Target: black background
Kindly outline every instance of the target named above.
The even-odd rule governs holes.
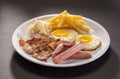
[[[32,79],[82,79],[120,79],[120,1],[118,0],[0,0],[0,79],[27,79],[25,78]],[[12,45],[11,40],[12,34],[17,27],[23,22],[35,17],[48,14],[53,14],[62,12],[65,9],[69,11],[70,13],[75,14],[79,14],[86,17],[90,18],[98,22],[106,28],[110,35],[111,40],[111,44],[109,49],[108,50],[102,57],[91,63],[81,66],[69,68],[57,68],[47,67],[35,64],[30,62],[19,55],[17,53],[14,49]]]

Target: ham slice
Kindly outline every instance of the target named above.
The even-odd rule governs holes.
[[[61,43],[65,46],[69,46],[70,47],[74,45],[74,43],[67,41],[62,41],[64,40],[60,41],[60,43]]]
[[[53,58],[62,52],[66,50],[72,46],[74,45],[74,43],[67,41],[63,41],[63,40],[59,42],[60,44],[59,43],[52,54],[52,56]]]
[[[56,48],[52,54],[52,56],[53,58],[59,54],[62,50],[64,48],[63,44],[59,44]]]
[[[89,51],[81,51],[77,52],[68,59],[85,59],[93,57],[92,56],[91,52]]]
[[[63,52],[56,56],[53,60],[55,64],[58,64],[67,59],[73,55],[77,52],[83,49],[84,48],[84,44],[82,43],[78,43],[80,44],[77,44],[71,47]]]

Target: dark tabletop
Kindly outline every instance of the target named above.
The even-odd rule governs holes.
[[[0,0],[0,79],[120,79],[120,29],[120,1],[118,0]],[[57,68],[47,67],[35,64],[25,59],[18,54],[17,53],[14,49],[11,42],[11,39],[13,31],[23,22],[35,17],[42,15],[49,14],[53,14],[61,12],[66,9],[71,13],[74,14],[79,14],[86,17],[90,18],[100,23],[109,33],[111,39],[111,43],[109,48],[105,54],[94,62],[84,65],[76,67],[66,68]]]

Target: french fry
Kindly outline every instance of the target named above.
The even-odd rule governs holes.
[[[59,28],[66,29],[66,28],[70,29],[74,29],[80,33],[85,34],[89,33],[90,27],[86,26],[86,24],[84,20],[83,21],[82,16],[77,15],[73,15],[69,14],[66,10],[56,16],[48,20],[48,21],[50,24],[53,30]]]
[[[57,25],[58,28],[62,27],[62,26],[64,22],[64,18],[66,17],[62,17],[58,24]]]
[[[68,13],[66,10],[56,16],[48,20],[49,21],[56,21],[56,20],[61,18],[63,15],[67,15]]]
[[[46,21],[53,22],[57,20],[55,19],[59,19],[62,15],[63,14],[58,14],[58,15]]]
[[[76,15],[68,15],[68,18],[78,19],[82,19],[82,16]]]
[[[85,34],[89,33],[88,32],[81,29],[73,23],[71,22],[73,21],[67,20],[68,23],[73,26],[74,29],[80,33]]]
[[[70,25],[71,24],[66,23],[66,20],[63,24],[63,28],[70,29],[74,28]]]
[[[87,30],[85,31],[90,31],[90,27],[85,25],[82,26]]]
[[[88,32],[90,29],[88,26],[83,25],[77,20],[76,19],[75,24],[81,28],[82,29]]]
[[[81,25],[85,25],[86,24],[84,20],[80,19],[76,19],[76,21],[80,23]]]

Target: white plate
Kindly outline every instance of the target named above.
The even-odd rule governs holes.
[[[81,65],[92,62],[93,61],[97,59],[103,55],[107,50],[109,48],[110,42],[110,38],[108,33],[101,25],[94,21],[85,17],[82,18],[86,21],[86,22],[88,26],[90,26],[92,30],[91,29],[90,33],[98,36],[99,38],[100,36],[101,42],[102,42],[100,47],[97,50],[93,51],[93,55],[92,58],[88,59],[75,59],[64,61],[63,63],[59,64],[55,64],[53,63],[51,57],[50,60],[49,58],[47,62],[43,62],[36,59],[24,52],[24,51],[20,45],[19,46],[19,42],[18,42],[20,37],[24,37],[25,38],[27,37],[26,30],[29,25],[34,21],[38,19],[45,20],[46,20],[56,15],[57,14],[49,14],[51,15],[46,15],[37,17],[32,19],[25,22],[19,26],[17,28],[14,32],[12,38],[12,43],[15,49],[21,56],[30,61],[38,64],[47,66],[56,67],[69,67]]]

